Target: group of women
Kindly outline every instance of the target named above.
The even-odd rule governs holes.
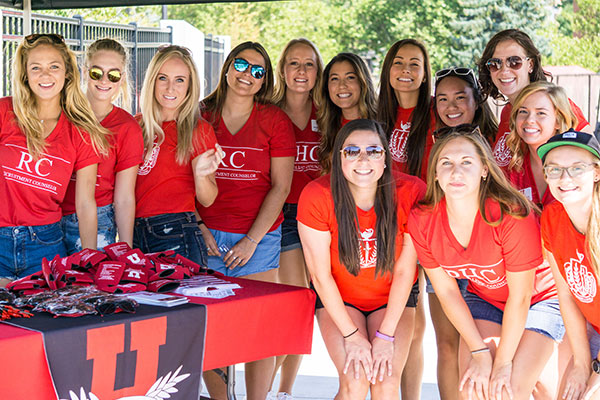
[[[427,275],[430,310],[438,344],[438,383],[441,399],[468,398],[600,398],[600,303],[598,299],[600,270],[600,148],[579,108],[568,99],[563,89],[548,82],[539,53],[528,35],[516,29],[498,32],[485,47],[476,75],[469,67],[444,68],[432,76],[426,47],[414,38],[397,41],[384,57],[378,94],[364,60],[352,53],[339,53],[324,67],[316,46],[307,39],[294,39],[285,46],[275,71],[263,46],[249,41],[236,46],[225,59],[217,88],[205,99],[200,99],[200,80],[189,49],[175,45],[160,47],[148,66],[140,98],[141,113],[135,117],[114,104],[129,104],[128,57],[124,47],[113,39],[100,39],[88,48],[82,69],[86,82],[82,91],[76,58],[58,34],[36,34],[25,37],[15,55],[11,97],[0,99],[0,192],[5,211],[0,215],[0,283],[38,272],[42,257],[64,256],[84,248],[100,248],[118,239],[149,253],[170,249],[226,275],[311,287],[317,292],[316,315],[327,349],[339,373],[339,400],[370,397],[419,399],[423,360],[421,345],[425,320],[419,301],[419,282]],[[275,398],[288,400],[302,357],[290,355],[247,363],[245,370],[248,399],[265,399],[279,367],[282,375]],[[226,392],[218,373],[210,371],[203,376],[213,398],[225,398]],[[498,124],[486,101],[489,97],[507,102]]]

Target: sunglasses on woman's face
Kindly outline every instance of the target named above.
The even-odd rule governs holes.
[[[519,70],[522,66],[524,62],[530,59],[529,57],[523,58],[519,56],[510,56],[503,60],[499,58],[492,58],[487,61],[486,64],[487,67],[490,72],[495,72],[499,71],[502,67],[503,63],[505,63],[507,67],[513,70]]]
[[[91,67],[88,72],[90,79],[97,81],[102,79],[105,73],[101,68],[97,67]],[[109,81],[115,83],[120,81],[122,77],[120,69],[113,69],[106,72],[107,77]]]
[[[363,151],[359,146],[347,146],[340,151],[343,155],[345,159],[349,161],[353,161],[359,159]],[[380,146],[377,145],[373,146],[367,146],[364,150],[364,152],[370,160],[378,160],[382,158],[385,154],[385,150]]]
[[[233,63],[234,69],[239,72],[244,72],[250,68],[250,72],[252,76],[256,79],[262,79],[265,74],[265,67],[258,65],[251,64],[246,60],[242,58],[236,58]]]

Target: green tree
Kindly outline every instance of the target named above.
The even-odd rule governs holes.
[[[552,5],[548,0],[519,0],[515,1],[503,0],[457,0],[457,9],[458,15],[456,20],[450,22],[454,33],[450,52],[452,61],[457,65],[474,66],[480,57],[487,42],[496,32],[510,28],[520,29],[528,33],[542,54],[549,54],[551,50],[544,28],[551,19]]]

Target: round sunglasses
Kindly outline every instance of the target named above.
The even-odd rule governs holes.
[[[233,64],[234,69],[239,72],[244,72],[250,68],[250,72],[252,76],[256,79],[262,79],[265,74],[265,67],[258,65],[251,64],[246,60],[242,58],[235,58]]]
[[[491,58],[486,62],[486,66],[490,72],[495,72],[499,71],[502,67],[503,63],[505,63],[507,67],[513,70],[519,70],[522,66],[524,62],[530,59],[529,57],[523,58],[519,56],[510,56],[503,60],[499,58]]]
[[[102,79],[105,73],[101,68],[97,67],[91,67],[88,72],[89,78],[96,81]],[[120,81],[122,77],[120,69],[113,69],[106,72],[107,77],[109,81],[115,83]]]
[[[357,160],[361,155],[363,151],[360,147],[351,145],[340,150],[346,160],[351,161]],[[382,158],[385,154],[385,150],[381,146],[375,145],[367,146],[364,151],[368,158],[372,160],[378,160]]]

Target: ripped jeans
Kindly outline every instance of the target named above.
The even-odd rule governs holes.
[[[195,216],[192,212],[164,214],[155,216],[135,219],[134,230],[133,244],[135,248],[139,248],[144,253],[165,251],[166,250],[173,250],[177,253],[205,267],[207,266],[207,248],[204,241]]]
[[[98,233],[97,238],[97,246],[98,250],[103,250],[104,246],[114,243],[116,239],[116,228],[113,204],[103,206],[97,208]],[[65,246],[69,255],[82,250],[81,241],[79,231],[79,224],[76,212],[62,217],[60,224],[64,234],[64,240]]]

